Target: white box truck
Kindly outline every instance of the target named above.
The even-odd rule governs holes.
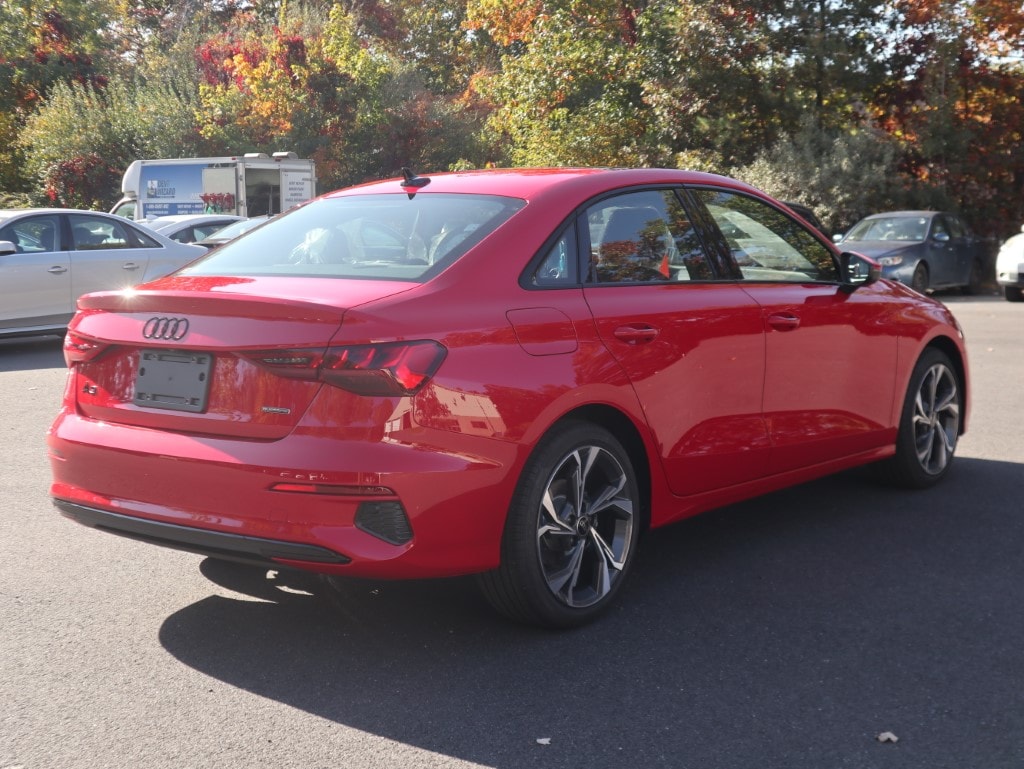
[[[298,158],[293,152],[277,152],[271,156],[261,153],[222,157],[138,160],[131,162],[122,180],[122,197],[111,212],[140,222],[162,216],[184,214],[227,213],[247,217],[279,213],[316,196],[315,162],[311,160]]]

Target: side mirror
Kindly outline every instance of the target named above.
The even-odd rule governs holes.
[[[945,243],[949,242],[951,238],[949,234],[945,232],[936,232],[932,237],[934,241],[941,243]]]
[[[9,241],[0,241],[0,256],[5,256],[10,254],[17,253],[17,247],[13,242]]]
[[[859,287],[870,285],[881,279],[882,273],[882,267],[879,263],[868,257],[854,252],[843,252],[840,256],[840,262],[842,287],[847,290],[852,291]]]
[[[841,242],[846,235],[843,233],[836,233],[831,236],[832,242],[837,244]]]

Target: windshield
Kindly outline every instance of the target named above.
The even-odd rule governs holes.
[[[880,241],[887,240],[920,242],[926,240],[928,229],[928,217],[878,217],[864,220],[857,224],[845,237],[843,241]]]
[[[362,195],[318,200],[271,220],[264,226],[230,242],[181,271],[185,275],[227,275],[319,276],[417,281],[424,280],[448,266],[525,205],[523,200],[496,196],[422,193],[413,196],[388,194]]]
[[[234,238],[258,226],[266,221],[269,217],[263,216],[243,219],[227,225],[211,234],[209,239],[222,239],[226,240]]]

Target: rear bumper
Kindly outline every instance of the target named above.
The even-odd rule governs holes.
[[[995,272],[996,281],[1000,286],[1017,287],[1024,287],[1024,256],[1020,256],[1018,248],[1010,251],[1001,253],[997,256]]]
[[[498,564],[504,520],[522,458],[522,447],[512,443],[433,430],[415,430],[415,441],[350,440],[327,431],[298,431],[276,442],[190,436],[93,420],[65,409],[59,415],[47,436],[53,479],[50,494],[63,515],[87,526],[168,547],[234,560],[370,578],[396,579],[459,575],[489,570]],[[378,503],[402,508],[409,527],[408,536],[392,538],[364,524],[360,507]]]
[[[54,503],[63,515],[83,525],[149,543],[218,558],[269,567],[278,567],[287,562],[298,561],[327,565],[337,565],[349,563],[348,557],[319,546],[252,537],[230,533],[201,529],[127,516],[81,505],[60,499],[53,499]]]

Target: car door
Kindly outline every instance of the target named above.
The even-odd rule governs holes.
[[[117,217],[75,213],[67,216],[71,246],[72,292],[75,299],[84,294],[96,291],[118,290],[136,285],[143,280],[152,249],[141,246],[139,238],[127,221]]]
[[[687,495],[719,488],[760,477],[767,472],[769,438],[760,407],[764,370],[764,336],[760,308],[735,282],[720,281],[697,231],[674,189],[630,191],[593,203],[577,221],[587,265],[584,292],[602,342],[627,372],[657,443],[669,486],[675,494]]]
[[[779,473],[874,449],[892,440],[890,426],[893,408],[897,339],[883,321],[888,308],[882,283],[851,291],[840,286],[833,251],[820,239],[787,214],[757,197],[708,187],[691,191],[723,231],[723,246],[736,261],[743,277],[742,287],[761,309],[766,351],[763,409],[772,445],[770,472]]]
[[[944,286],[954,283],[958,274],[956,245],[951,235],[944,216],[939,213],[932,217],[929,227],[929,233],[925,244],[927,249],[927,260],[929,265],[931,286]]]
[[[976,246],[974,237],[964,222],[958,217],[952,214],[943,214],[955,256],[955,264],[952,276],[949,282],[954,285],[970,285],[973,265]]]
[[[0,228],[0,240],[13,242],[18,252],[0,256],[0,290],[3,298],[0,304],[0,330],[59,327],[67,324],[73,313],[72,285],[69,254],[61,245],[61,216],[55,212],[21,217]]]

